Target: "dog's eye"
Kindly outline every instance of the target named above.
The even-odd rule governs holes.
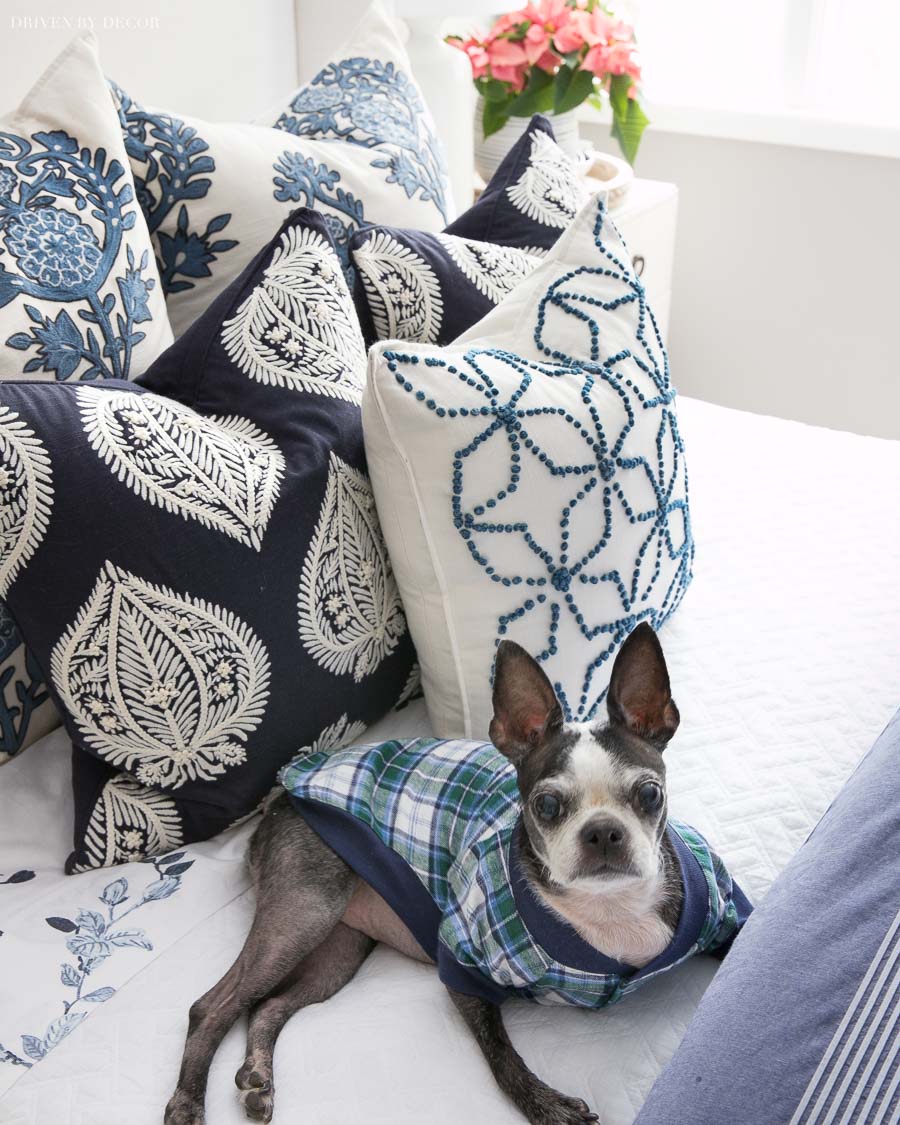
[[[663,796],[661,787],[655,782],[645,782],[639,786],[637,793],[639,804],[644,811],[650,813],[657,811],[662,803]]]
[[[553,794],[545,793],[536,797],[533,804],[536,815],[541,819],[547,821],[553,820],[559,815],[561,806],[559,801]]]

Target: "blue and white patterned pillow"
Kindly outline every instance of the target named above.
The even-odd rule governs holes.
[[[475,204],[439,235],[378,225],[354,233],[350,240],[351,255],[356,271],[354,298],[368,344],[382,338],[443,345],[457,338],[481,319],[536,267],[572,220],[589,195],[582,175],[574,160],[557,145],[548,119],[536,114]]]
[[[542,264],[472,330],[447,348],[383,343],[372,349],[363,412],[367,457],[378,509],[417,650],[430,717],[438,736],[486,738],[491,715],[491,679],[495,647],[504,636],[519,642],[542,663],[570,720],[589,721],[599,713],[616,648],[640,620],[658,627],[675,611],[690,581],[693,555],[685,457],[663,341],[621,238],[599,199],[588,202]]]
[[[92,38],[77,39],[63,51],[14,113],[0,119],[0,379],[27,377],[34,380],[91,381],[138,376],[171,342],[172,336],[147,227],[135,197],[134,185],[116,114],[110,102]],[[59,721],[34,660],[26,652],[6,607],[0,602],[0,763],[6,760]],[[0,530],[6,544],[27,534],[27,514],[8,500],[17,478],[18,437],[8,430],[0,447]],[[15,569],[0,570],[0,598],[15,580]]]
[[[351,233],[368,222],[439,231],[451,216],[450,190],[443,152],[414,78],[397,27],[376,2],[334,60],[285,102],[284,110],[266,124],[218,124],[142,107],[116,85],[112,85],[139,196],[153,238],[175,335],[180,335],[245,266],[297,205],[321,209],[345,266],[349,268],[347,242]]]
[[[0,383],[0,437],[14,444],[21,470],[8,494],[30,530],[0,548],[0,568],[14,576],[8,603],[60,706],[75,747],[76,849],[68,867],[100,866],[212,836],[255,808],[274,783],[276,770],[305,745],[321,748],[350,739],[399,700],[411,675],[414,656],[365,469],[359,402],[367,359],[352,304],[323,216],[300,209],[209,310],[135,385],[115,380],[91,385]]]

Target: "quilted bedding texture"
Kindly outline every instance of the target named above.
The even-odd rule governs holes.
[[[679,411],[688,453],[697,551],[696,576],[681,609],[661,634],[683,723],[667,753],[671,809],[709,837],[752,898],[758,900],[804,839],[900,702],[900,522],[896,518],[900,465],[900,443],[833,432],[681,399]],[[0,1057],[1,1125],[158,1125],[177,1073],[190,1002],[223,974],[240,948],[253,911],[241,857],[254,822],[184,851],[177,888],[111,925],[160,878],[146,863],[65,878],[60,871],[70,843],[67,742],[59,730],[4,769],[0,784],[0,880],[19,869],[34,870],[33,880],[0,885],[0,1042],[19,1062]],[[499,1093],[432,971],[379,946],[352,983],[333,1000],[296,1015],[281,1035],[276,1053],[276,1119],[339,1125],[362,1119],[374,1125],[475,1120],[514,1124],[519,1116]],[[595,1013],[511,1003],[504,1009],[512,1038],[536,1073],[559,1089],[585,1097],[607,1125],[631,1123],[658,1074],[674,1052],[717,965],[698,957],[607,1012]],[[70,1010],[90,1017],[60,1024],[60,1014],[78,987],[63,980],[71,934],[47,924],[45,917],[74,918],[78,909],[98,912],[109,949]],[[237,1125],[244,1120],[232,1079],[243,1058],[244,1027],[228,1035],[211,1070],[207,1104],[209,1125]],[[422,701],[380,722],[366,737],[429,733]],[[141,930],[145,941],[111,947],[109,933]],[[88,986],[108,999],[85,1000]]]

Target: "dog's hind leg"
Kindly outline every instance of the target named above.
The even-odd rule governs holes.
[[[274,1091],[273,1054],[277,1037],[291,1016],[301,1008],[326,1001],[349,982],[374,946],[372,939],[339,923],[323,942],[301,962],[278,991],[260,1002],[250,1015],[246,1058],[235,1078],[247,1116],[252,1120],[269,1122],[272,1116]]]
[[[203,1125],[205,1092],[210,1063],[223,1037],[238,1018],[270,993],[330,934],[341,918],[357,884],[357,876],[319,838],[293,810],[287,798],[280,798],[270,806],[250,844],[249,860],[257,891],[256,914],[241,954],[222,979],[192,1006],[182,1064],[176,1089],[166,1108],[165,1125]]]

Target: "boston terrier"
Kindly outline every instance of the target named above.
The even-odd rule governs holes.
[[[663,751],[680,723],[662,650],[651,626],[642,623],[628,636],[614,663],[606,701],[607,722],[568,723],[545,671],[520,646],[501,641],[495,663],[490,743],[416,738],[299,757],[282,772],[283,793],[271,801],[249,847],[249,863],[257,895],[255,918],[241,954],[222,980],[192,1005],[179,1081],[165,1112],[165,1125],[202,1125],[208,1069],[221,1040],[240,1015],[249,1011],[247,1054],[235,1080],[248,1118],[269,1122],[273,1112],[273,1049],[282,1027],[298,1009],[330,998],[351,979],[378,940],[417,960],[434,963],[453,1003],[478,1044],[499,1086],[530,1123],[561,1125],[599,1120],[583,1100],[559,1093],[530,1072],[506,1033],[499,1006],[507,996],[600,1009],[697,952],[723,954],[752,907],[699,832],[668,817]]]

